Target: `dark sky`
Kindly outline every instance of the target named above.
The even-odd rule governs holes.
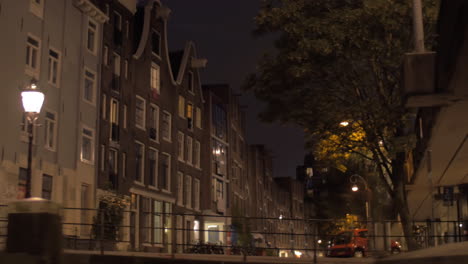
[[[254,38],[251,33],[254,28],[253,18],[257,13],[260,1],[255,0],[165,0],[163,1],[172,11],[168,26],[168,41],[171,50],[182,49],[186,41],[190,40],[194,41],[197,48],[198,56],[208,59],[207,68],[201,71],[203,83],[227,83],[234,89],[239,89],[246,75],[255,70],[256,61],[266,52],[273,49],[273,37]],[[247,94],[242,97],[243,104],[247,106],[247,143],[252,144],[265,144],[272,152],[274,159],[274,176],[295,176],[295,166],[303,164],[304,148],[303,132],[298,128],[276,124],[267,124],[259,122],[257,115],[262,109],[262,103],[256,100],[252,94]]]

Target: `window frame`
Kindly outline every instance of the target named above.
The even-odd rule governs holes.
[[[26,37],[26,56],[25,73],[28,75],[37,79],[39,79],[41,64],[41,39],[38,37],[30,33],[28,33]],[[36,59],[35,61],[36,67],[33,67],[33,51],[37,52],[36,53]],[[36,46],[28,40],[30,39],[36,42],[37,42],[37,46]]]
[[[163,110],[163,126],[164,124],[164,116],[167,115],[168,119],[168,135],[166,138],[162,132],[161,135],[162,139],[167,140],[165,141],[171,142],[172,138],[172,114],[165,110]]]
[[[183,206],[184,202],[184,198],[183,200],[184,194],[184,174],[180,171],[178,171],[177,174],[177,203],[179,206]]]
[[[187,163],[193,165],[193,138],[190,136],[186,136],[185,139],[185,143],[186,155],[185,159]]]
[[[156,57],[160,58],[161,54],[161,35],[157,30],[153,29],[152,28],[151,37],[151,51],[152,55],[156,56]],[[158,35],[158,49],[157,53],[154,52],[153,47],[153,36],[154,34]]]
[[[196,164],[192,164],[197,168],[200,169],[201,160],[200,162],[201,154],[201,146],[200,141],[196,140],[195,141],[194,148],[194,157],[198,158],[197,159],[195,163]],[[199,151],[195,151],[197,148],[198,150]],[[198,148],[196,147],[195,146],[198,146]]]
[[[135,104],[135,125],[136,127],[145,131],[146,129],[146,100],[142,97],[138,95],[136,95]],[[139,124],[137,121],[137,113],[138,109],[137,102],[139,99],[142,103],[143,101],[143,107],[141,121],[142,119],[142,124]]]
[[[156,130],[156,138],[154,139],[150,137],[152,136],[149,137],[151,141],[153,141],[159,143],[159,120],[160,110],[158,106],[156,104],[150,103],[150,118],[148,126],[151,128]],[[156,114],[156,115],[154,114],[155,112]]]
[[[97,55],[98,47],[99,26],[99,24],[93,19],[89,17],[88,18],[87,29],[86,40],[86,48],[91,54],[96,55]],[[90,35],[90,32],[94,34],[94,37],[91,49],[90,49],[89,45],[90,43],[89,39]],[[90,25],[94,24],[95,28],[92,28]]]
[[[53,176],[48,174],[44,174],[46,173],[42,174],[41,191],[41,196],[43,199],[52,200],[53,196]],[[46,177],[50,179],[50,190],[47,189],[46,190],[44,185]],[[49,192],[50,197],[46,198],[45,196],[44,198],[44,192]]]
[[[168,161],[167,175],[161,175],[161,177],[167,177],[166,180],[167,186],[164,186],[168,188],[167,189],[158,185],[162,191],[167,193],[171,193],[171,174],[172,158],[170,154],[166,152],[161,152],[161,157],[166,156]]]
[[[94,129],[82,124],[81,126],[80,147],[80,158],[81,162],[86,163],[92,165],[94,164],[95,157],[94,156],[94,145],[96,137]],[[84,140],[83,140],[86,136],[90,141],[90,159],[86,159],[83,154],[83,148]],[[91,132],[92,136],[86,135],[84,134],[84,130],[87,130]]]
[[[92,70],[89,68],[85,66],[83,72],[83,81],[82,88],[83,94],[82,99],[86,102],[94,106],[96,102],[96,98],[97,82],[97,75],[96,71]],[[86,79],[91,80],[86,74],[87,72],[92,74],[94,76],[91,94],[92,98],[92,100],[88,100],[85,96],[86,84]]]
[[[184,162],[185,160],[184,155],[185,157],[185,136],[183,132],[179,131],[178,130],[177,141],[177,156],[179,161]]]
[[[200,129],[202,129],[202,114],[201,109],[200,107],[196,107],[195,110],[195,126]]]
[[[158,187],[158,183],[159,165],[159,151],[155,148],[149,147],[148,152],[148,163],[149,163],[152,151],[154,154],[154,160],[155,164],[154,171],[153,170],[154,175],[151,175],[151,171],[149,171],[149,177],[153,176],[153,183],[155,184],[148,183],[149,186],[154,188],[157,189]]]
[[[55,152],[56,151],[57,143],[57,131],[58,115],[56,111],[54,111],[47,109],[45,112],[44,117],[45,125],[44,123],[45,129],[44,137],[45,143],[44,141],[44,146],[47,150]],[[49,123],[53,123],[53,133],[52,137],[53,146],[49,146],[48,141],[49,143],[50,138],[48,137],[50,136],[49,131]],[[54,115],[54,120],[51,119],[47,117],[47,113]]]
[[[185,97],[184,97],[181,95],[179,95],[178,98],[178,116],[183,119],[187,118],[186,117],[186,110]]]
[[[185,195],[185,199],[184,204],[186,208],[192,208],[192,194],[193,187],[192,184],[192,176],[188,175],[185,175],[184,190]]]
[[[150,88],[152,92],[157,94],[158,95],[162,94],[161,93],[161,79],[160,66],[157,64],[153,62],[151,63],[150,72]]]
[[[48,66],[48,83],[58,88],[60,87],[61,79],[61,75],[62,59],[61,61],[62,56],[61,52],[56,49],[52,47],[49,47]],[[55,60],[56,64],[56,80],[54,83],[51,79],[51,61],[54,62]],[[56,58],[51,55],[51,51],[57,54],[58,57]]]
[[[141,184],[144,184],[145,168],[145,146],[142,142],[138,141],[135,141],[135,145],[139,145],[141,148],[142,151],[140,163],[139,165],[138,162],[134,161],[137,166],[141,166],[140,169],[140,175],[136,175],[137,177],[134,181]],[[135,160],[138,156],[138,153],[135,153]],[[136,167],[135,168],[136,170]]]
[[[193,202],[194,206],[195,211],[196,210],[200,210],[200,180],[197,178],[193,178],[193,184],[194,200]]]

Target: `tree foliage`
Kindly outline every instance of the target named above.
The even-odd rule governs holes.
[[[256,97],[268,104],[260,117],[265,121],[274,121],[295,123],[304,128],[309,141],[321,158],[335,161],[355,154],[374,163],[387,191],[392,197],[405,201],[401,189],[402,175],[396,175],[395,153],[402,150],[398,129],[402,127],[406,114],[403,105],[401,92],[403,55],[412,50],[412,10],[411,1],[400,0],[264,0],[263,5],[255,19],[257,27],[255,33],[259,36],[272,33],[279,35],[275,43],[276,53],[265,55],[258,64],[257,71],[247,77],[245,88],[254,92]],[[438,7],[437,0],[423,0],[426,46],[431,50],[435,37],[434,32]],[[346,119],[352,125],[345,127],[338,125]]]

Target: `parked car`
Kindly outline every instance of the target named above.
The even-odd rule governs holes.
[[[364,257],[367,255],[368,245],[368,229],[356,229],[350,230],[342,231],[335,235],[329,243],[326,255],[329,257]]]

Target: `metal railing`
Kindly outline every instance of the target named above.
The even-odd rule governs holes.
[[[366,232],[359,234],[367,243],[365,253],[369,255],[380,254],[391,250],[392,240],[399,241],[402,246],[402,250],[406,250],[406,243],[399,221],[376,221],[372,222],[329,219],[301,219],[231,216],[153,212],[120,211],[119,215],[109,215],[105,210],[86,208],[62,208],[62,223],[64,242],[63,246],[67,249],[101,251],[139,251],[196,254],[212,254],[295,257],[306,257],[315,258],[329,254],[337,242],[335,235],[341,230],[352,230],[359,228]],[[414,221],[413,225],[414,237],[422,248],[468,240],[467,223],[460,221]],[[6,206],[0,204],[0,246],[5,245],[7,226]],[[350,243],[352,239],[343,243]]]

